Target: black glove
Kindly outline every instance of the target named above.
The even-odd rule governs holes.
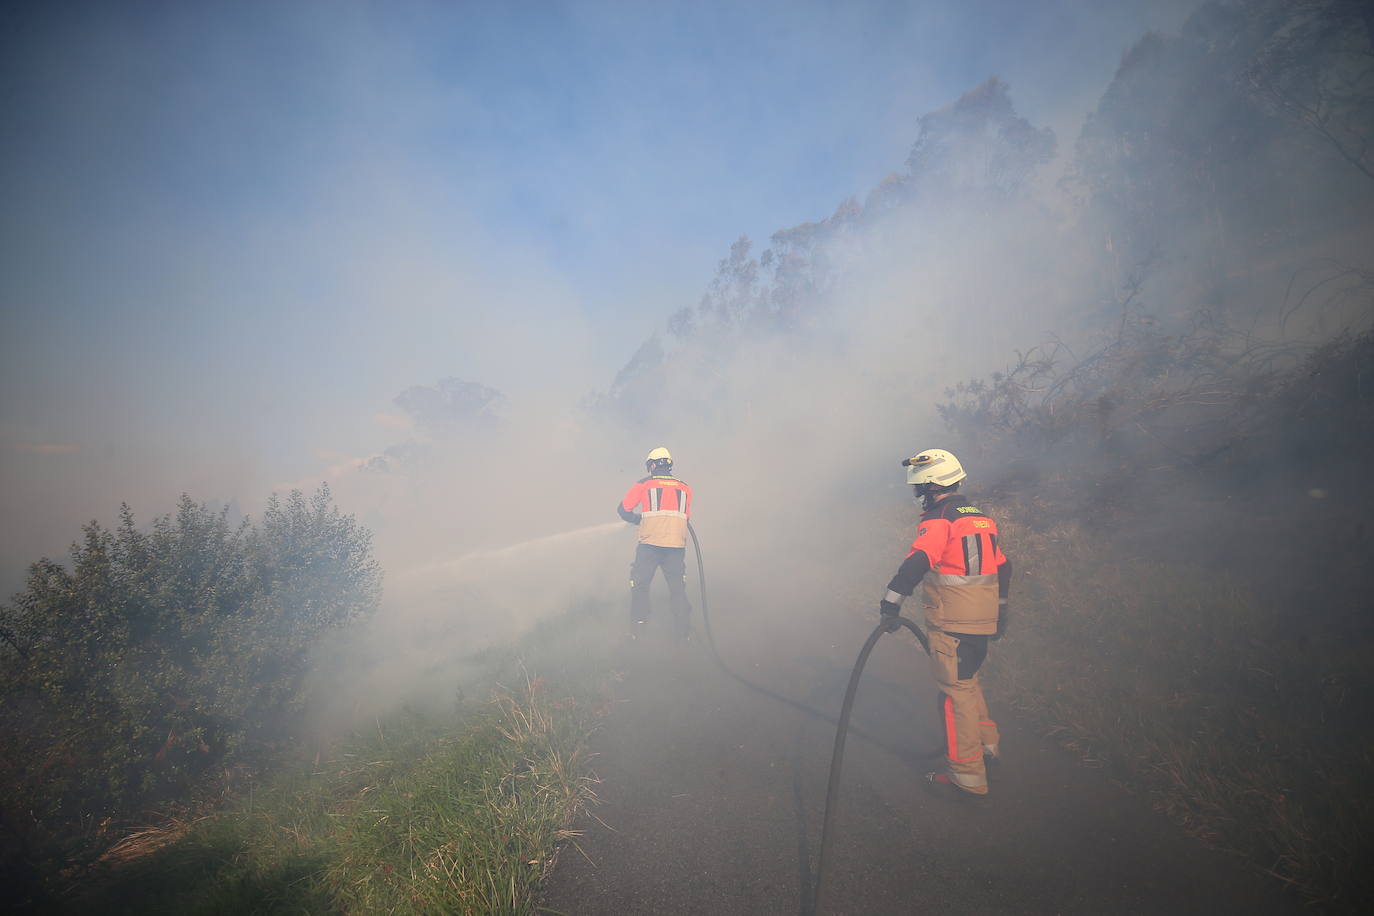
[[[900,605],[886,600],[881,600],[879,605],[880,613],[880,619],[884,626],[885,632],[895,632],[901,625],[896,621],[900,612]]]
[[[1008,624],[1010,613],[1010,607],[1008,601],[1004,600],[999,603],[999,615],[995,634],[991,638],[992,641],[1000,640],[1005,633]]]

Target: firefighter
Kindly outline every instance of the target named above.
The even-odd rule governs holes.
[[[656,569],[662,568],[669,591],[674,633],[679,640],[690,639],[690,615],[692,609],[686,594],[685,552],[692,495],[691,486],[672,475],[673,459],[667,448],[658,447],[648,453],[645,464],[648,475],[631,486],[618,507],[620,518],[638,526],[638,542],[630,576],[631,596],[631,638],[639,638],[650,612],[650,585]]]
[[[966,474],[954,454],[941,449],[927,449],[901,462],[923,511],[912,548],[887,587],[888,591],[880,603],[880,612],[894,630],[901,603],[921,583],[932,674],[943,696],[941,707],[946,745],[946,770],[925,776],[933,787],[971,800],[987,796],[986,762],[998,758],[1000,734],[991,718],[977,677],[991,641],[1000,638],[1006,627],[1012,566],[1000,548],[996,522],[957,491]]]

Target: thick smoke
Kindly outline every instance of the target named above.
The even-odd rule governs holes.
[[[384,647],[385,674],[369,688],[374,696],[408,672],[441,670],[444,663],[525,633],[534,622],[587,599],[604,601],[610,614],[623,615],[625,571],[634,544],[631,530],[603,526],[651,447],[667,444],[678,458],[677,472],[695,486],[697,523],[712,561],[713,580],[760,594],[748,615],[851,612],[802,600],[819,585],[867,567],[850,556],[870,512],[907,504],[897,460],[943,435],[935,407],[945,387],[980,366],[997,365],[1018,342],[1038,340],[1077,304],[1064,295],[1086,268],[1067,253],[1073,226],[1030,197],[1021,176],[1014,186],[984,187],[999,165],[995,124],[977,123],[940,153],[941,163],[984,162],[982,175],[965,170],[963,194],[934,189],[924,210],[903,200],[865,220],[852,205],[778,246],[776,277],[806,257],[811,289],[785,302],[743,245],[737,246],[733,278],[727,263],[707,299],[673,332],[660,331],[605,392],[565,411],[472,416],[441,434],[425,433],[336,483],[341,501],[377,504],[384,563],[389,572],[387,605],[369,642]],[[1008,105],[1005,85],[993,81],[971,97]],[[993,213],[963,212],[965,197],[987,201]],[[403,401],[435,400],[413,390]],[[1014,113],[996,114],[1016,126]]]
[[[377,623],[389,641],[386,683],[400,690],[405,672],[442,670],[445,661],[518,636],[540,619],[583,601],[605,602],[607,614],[624,614],[624,573],[634,538],[614,527],[613,503],[639,474],[643,453],[660,444],[674,450],[680,474],[697,489],[696,522],[720,587],[750,598],[732,611],[736,625],[762,633],[865,612],[903,550],[885,539],[894,523],[914,518],[897,464],[902,456],[953,440],[936,409],[959,381],[991,375],[1039,346],[1067,364],[1098,351],[1137,317],[1171,335],[1226,325],[1231,346],[1290,350],[1288,366],[1311,344],[1367,318],[1367,289],[1351,271],[1353,239],[1369,238],[1370,182],[1264,111],[1239,84],[1215,89],[1211,104],[1240,106],[1228,124],[1245,126],[1247,140],[1224,159],[1231,134],[1192,136],[1206,112],[1180,125],[1189,83],[1230,71],[1264,39],[1250,34],[1218,58],[1214,35],[1243,13],[1221,7],[1204,9],[1178,36],[1147,36],[1130,52],[1079,136],[1063,138],[1017,114],[1014,88],[993,78],[920,120],[907,162],[823,219],[776,232],[763,250],[742,237],[724,258],[702,301],[667,318],[603,391],[575,400],[568,391],[491,416],[489,423],[411,443],[398,459],[351,474],[341,494],[376,507],[390,577],[388,607]],[[1027,471],[1024,457],[971,446],[970,491]],[[1264,174],[1286,174],[1276,202],[1233,212],[1210,213],[1207,207],[1239,207]],[[1176,131],[1149,148],[1106,147],[1131,136],[1132,115]],[[1091,469],[1101,456],[1082,443],[1065,442],[1053,458],[1059,473]],[[1158,457],[1144,440],[1112,459],[1145,472]],[[1298,250],[1277,246],[1264,234],[1285,228],[1306,233]],[[1201,408],[1175,416],[1204,430],[1211,415]],[[1184,487],[1157,507],[1164,514],[1192,497]],[[1193,159],[1171,176],[1163,150]]]
[[[256,17],[225,13],[216,23],[233,53],[213,54],[212,29],[175,17],[143,30],[97,16],[72,57],[98,47],[109,74],[97,91],[31,50],[17,56],[25,126],[46,124],[40,98],[70,113],[53,132],[19,129],[13,155],[32,180],[19,201],[40,217],[19,233],[12,299],[82,301],[85,336],[107,342],[79,411],[52,409],[32,378],[10,385],[22,420],[7,424],[6,503],[14,520],[58,518],[36,535],[27,520],[6,527],[6,551],[55,551],[81,520],[110,509],[90,494],[111,492],[151,517],[184,489],[198,499],[234,495],[251,515],[256,492],[329,480],[340,506],[372,530],[387,577],[386,607],[347,659],[373,696],[390,699],[457,678],[471,656],[583,601],[620,615],[634,536],[613,511],[652,446],[668,445],[697,494],[696,523],[718,584],[755,598],[735,613],[761,622],[865,611],[903,550],[887,532],[914,518],[897,461],[950,436],[937,409],[957,382],[987,375],[1046,345],[1069,363],[1098,351],[1134,309],[1173,334],[1206,320],[1268,344],[1328,338],[1366,312],[1372,183],[1340,147],[1294,118],[1307,75],[1281,65],[1342,53],[1301,28],[1274,30],[1283,3],[1206,4],[1178,29],[1189,3],[1133,5],[975,3],[949,58],[923,60],[878,92],[819,61],[879,42],[885,55],[920,57],[888,43],[942,28],[942,12],[929,9],[889,34],[885,6],[833,23],[814,6],[779,5],[764,18],[709,31],[748,66],[707,85],[721,100],[660,112],[707,80],[698,49],[641,48],[635,29],[677,29],[659,13],[579,9],[512,24],[434,23],[432,34],[469,40],[473,70],[425,78],[415,71],[457,56],[441,42],[375,38],[361,6],[324,30],[309,11],[290,17],[294,38],[320,53],[304,74],[296,53],[267,63],[289,76],[293,118],[231,118],[226,125],[280,152],[261,176],[217,164],[216,174],[293,214],[277,223],[235,210],[207,233],[197,211],[161,183],[168,174],[201,191],[208,183],[161,141],[194,123],[202,98],[143,65],[152,47],[179,47],[214,66],[187,74],[217,112],[258,112],[234,68],[260,32]],[[799,166],[845,141],[854,117],[883,120],[889,158],[823,202]],[[796,74],[839,125],[753,142],[777,83]],[[767,238],[717,240],[722,256],[716,277],[693,275],[699,251],[645,266],[650,248],[679,251],[667,225],[721,225],[731,234],[763,224]],[[662,188],[737,182],[742,153],[779,187],[747,204],[721,195],[687,209]],[[620,66],[660,75],[642,86],[625,78],[536,105],[609,41]],[[41,282],[52,251],[94,250],[97,266],[130,262],[130,274],[93,269],[98,290]],[[781,29],[814,51],[782,73],[767,70],[748,37]],[[416,155],[441,144],[434,125],[457,108],[464,159]],[[972,449],[970,491],[1002,477],[1006,451]],[[540,118],[576,107],[583,163]],[[119,243],[64,231],[95,213],[118,217]],[[749,142],[703,143],[731,101],[756,90],[758,109],[728,107],[726,128]],[[654,170],[642,174],[648,121],[672,127]],[[552,62],[490,53],[518,39],[545,43]],[[34,308],[10,339],[42,340],[52,331]],[[146,172],[104,185],[102,168],[147,159]],[[1110,61],[1125,49],[1117,75],[1071,67],[1085,54]],[[118,100],[156,114],[121,133]],[[512,110],[485,97],[501,81],[519,85]],[[58,371],[87,359],[90,346],[61,347]],[[596,309],[571,290],[596,271]],[[5,368],[18,379],[38,357],[16,352]],[[509,241],[532,223],[542,232],[527,248]],[[1341,120],[1341,144],[1368,121]],[[141,208],[150,199],[172,210],[160,220]],[[308,129],[314,117],[339,127],[333,136]],[[251,300],[253,322],[222,321],[244,307]],[[176,234],[194,241],[156,259]],[[65,436],[94,429],[89,446]],[[1088,459],[1065,446],[1061,463]]]

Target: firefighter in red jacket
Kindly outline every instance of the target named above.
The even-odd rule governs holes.
[[[650,585],[655,571],[661,567],[668,587],[675,634],[679,639],[689,639],[691,606],[686,595],[685,550],[688,533],[692,493],[690,485],[672,475],[673,458],[666,448],[658,447],[649,452],[644,465],[649,475],[632,485],[617,508],[622,519],[638,526],[638,543],[631,569],[631,636],[637,638],[648,618],[650,609]]]
[[[882,616],[896,618],[903,600],[921,583],[932,674],[944,696],[942,705],[947,771],[926,774],[933,786],[949,788],[966,797],[987,796],[986,760],[998,758],[999,733],[990,717],[977,675],[987,653],[989,640],[999,638],[1006,627],[1011,565],[999,546],[997,523],[957,491],[966,474],[954,454],[940,449],[928,449],[902,462],[915,495],[921,499],[923,512],[911,550],[892,579],[879,609]]]

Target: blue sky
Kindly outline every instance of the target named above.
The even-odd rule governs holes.
[[[322,476],[333,461],[372,452],[397,438],[390,401],[402,388],[459,375],[523,397],[574,400],[607,383],[635,346],[673,310],[697,300],[732,240],[823,217],[903,164],[919,116],[996,73],[1008,81],[1022,114],[1056,129],[1065,148],[1129,44],[1149,28],[1175,30],[1193,2],[1096,3],[1083,0],[726,3],[340,2],[17,3],[0,13],[0,91],[6,127],[0,147],[0,301],[3,305],[0,412],[0,585],[13,587],[25,562],[62,550],[86,518],[111,519],[124,499],[145,515],[166,510],[179,493],[255,504],[279,483]]]

